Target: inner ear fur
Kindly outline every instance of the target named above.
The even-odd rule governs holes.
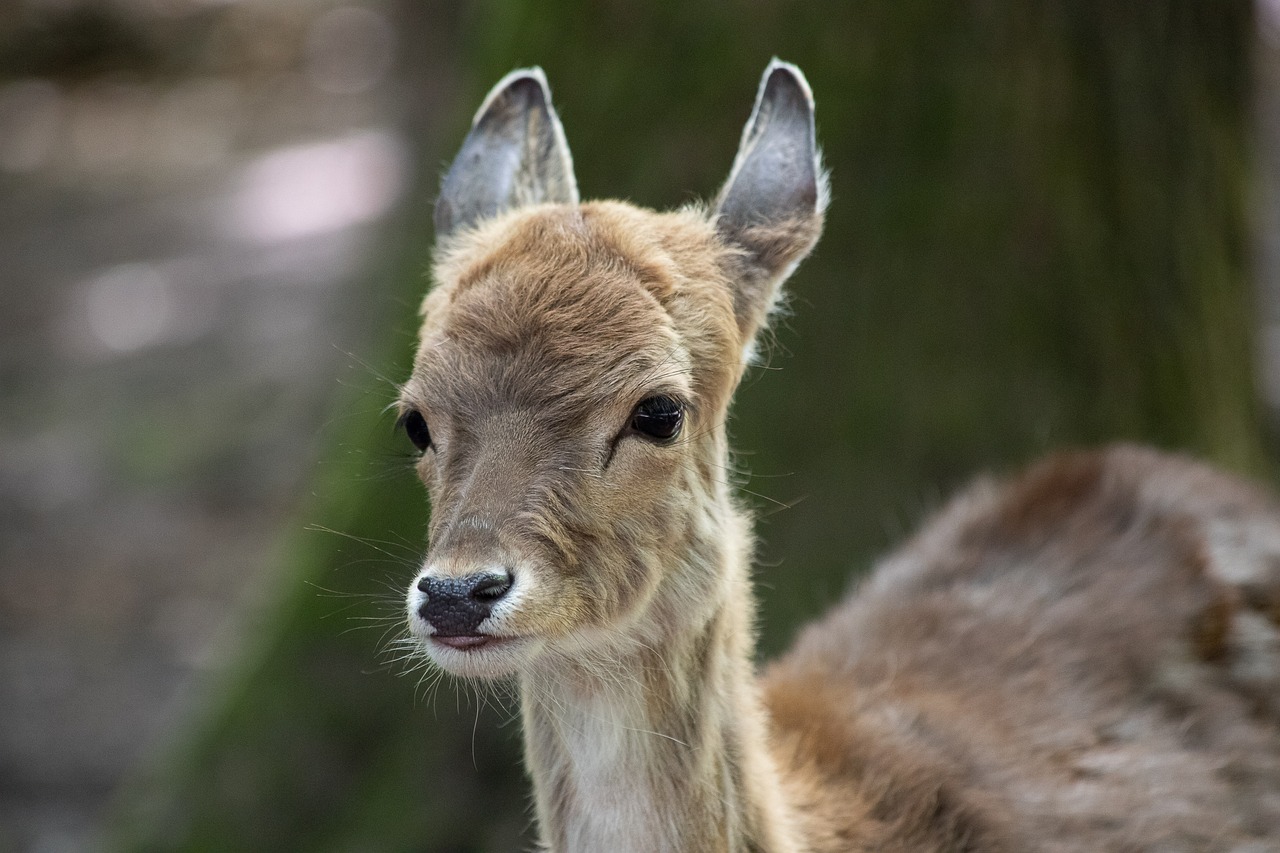
[[[785,279],[814,246],[821,233],[827,197],[827,180],[816,144],[813,95],[803,73],[794,65],[773,59],[763,75],[753,111],[745,127],[732,170],[715,203],[716,229],[722,240],[740,251],[730,271],[734,282],[735,313],[744,338],[749,339],[765,321]]]
[[[550,90],[541,67],[513,71],[495,85],[479,109],[464,143],[444,178],[434,213],[437,240],[474,225],[479,221],[521,207],[542,203],[576,204],[579,199],[570,151],[559,119],[551,103]]]

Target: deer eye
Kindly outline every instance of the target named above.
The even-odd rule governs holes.
[[[419,451],[425,452],[431,445],[431,436],[424,416],[416,410],[410,410],[401,416],[398,422],[398,426],[402,427],[410,440]]]
[[[670,397],[661,395],[647,398],[639,403],[633,413],[630,423],[631,430],[658,441],[669,441],[678,435],[682,427],[684,416],[684,408],[681,402]]]

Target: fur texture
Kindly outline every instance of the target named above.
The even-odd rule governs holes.
[[[1135,446],[1054,456],[1004,485],[981,482],[951,504],[844,604],[804,633],[791,653],[764,676],[779,762],[801,781],[795,800],[821,850],[1226,851],[1280,849],[1280,632],[1266,604],[1279,591],[1280,517],[1269,498],[1205,466]],[[850,822],[852,803],[868,818]]]
[[[749,349],[785,278],[819,238],[826,192],[812,131],[812,98],[799,70],[775,61],[765,73],[734,169],[716,207],[661,214],[614,202],[577,203],[568,151],[540,72],[513,74],[490,95],[445,186],[442,236],[413,373],[402,389],[400,408],[422,422],[420,471],[433,500],[430,549],[407,600],[410,630],[430,659],[455,675],[517,680],[542,843],[554,851],[769,851],[1255,851],[1280,849],[1280,513],[1260,492],[1193,462],[1129,446],[1057,456],[1002,484],[982,481],[956,500],[758,679],[752,668],[754,604],[749,582],[750,526],[728,488],[725,419]],[[475,634],[445,637],[431,624],[423,590],[480,576],[510,578],[510,588],[487,595]],[[635,413],[656,397],[677,402],[684,422],[669,441],[636,427]]]

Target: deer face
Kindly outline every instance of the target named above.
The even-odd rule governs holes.
[[[462,676],[496,676],[518,672],[557,656],[580,657],[693,617],[716,598],[719,574],[714,543],[731,522],[723,469],[725,413],[749,344],[785,271],[810,248],[821,222],[807,93],[789,73],[777,85],[808,119],[809,207],[768,217],[727,186],[716,218],[692,211],[661,215],[618,203],[579,204],[567,149],[539,71],[510,76],[491,93],[446,180],[437,211],[436,286],[428,296],[414,373],[400,393],[401,422],[422,455],[417,467],[433,499],[429,552],[406,600],[411,630],[439,666]],[[765,85],[760,96],[777,129],[790,130],[792,122],[779,121]],[[733,173],[752,174],[740,161]]]
[[[636,246],[623,229],[654,226],[645,214],[617,206],[550,206],[497,221],[476,235],[472,245],[485,250],[463,260],[426,304],[427,317],[415,372],[403,390],[402,405],[424,449],[418,468],[432,496],[431,544],[422,576],[410,591],[411,622],[441,665],[466,674],[506,670],[551,644],[566,651],[595,641],[641,612],[662,580],[678,569],[678,548],[698,522],[691,508],[716,484],[707,465],[725,404],[728,376],[695,374],[692,355],[714,349],[722,363],[737,345],[729,293],[722,279],[681,294],[674,263],[660,245]],[[681,315],[698,305],[726,322],[693,340],[680,332]],[[710,229],[685,222],[711,241]]]

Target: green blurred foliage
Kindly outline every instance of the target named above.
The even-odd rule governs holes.
[[[792,282],[792,305],[739,396],[732,431],[760,517],[763,648],[782,649],[796,624],[821,612],[871,562],[976,470],[1006,469],[1052,447],[1125,438],[1187,449],[1235,469],[1270,475],[1254,384],[1247,211],[1252,9],[1247,3],[970,2],[952,5],[891,0],[857,3],[489,2],[448,10],[406,1],[398,7],[407,42],[425,34],[451,50],[418,57],[417,74],[446,82],[450,107],[417,127],[426,166],[416,206],[407,212],[382,297],[392,305],[379,330],[392,377],[404,376],[422,277],[433,170],[454,151],[487,87],[514,66],[542,64],[552,83],[585,194],[662,207],[712,196],[727,172],[761,72],[773,54],[801,65],[812,83],[834,191],[826,237]],[[398,587],[410,578],[424,525],[425,498],[396,458],[382,387],[344,398],[307,521],[350,537],[312,532],[287,538],[280,555],[281,601],[263,617],[242,665],[169,761],[139,778],[117,812],[115,847],[130,850],[511,850],[528,841],[529,817],[513,712],[483,708],[464,688],[443,684],[426,704],[414,681],[379,663],[379,629],[348,631],[366,617],[399,621]]]

